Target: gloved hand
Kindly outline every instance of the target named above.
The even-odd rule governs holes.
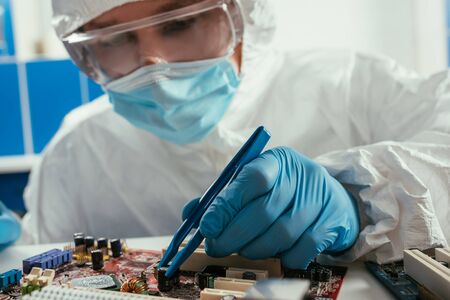
[[[277,148],[268,151],[244,167],[237,177],[216,199],[205,214],[200,223],[200,230],[206,239],[205,245],[208,256],[221,257],[236,253],[251,259],[263,259],[281,254],[283,266],[294,269],[305,269],[316,256],[325,251],[330,254],[341,252],[352,246],[359,233],[359,222],[357,206],[354,200],[339,182],[329,175],[325,169],[313,161],[289,148]],[[183,212],[183,217],[186,218],[198,203],[197,199],[187,204]]]
[[[13,216],[11,211],[6,208],[2,202],[0,202],[0,250],[1,250],[8,245],[16,241],[20,237],[21,229],[20,225],[17,219]]]

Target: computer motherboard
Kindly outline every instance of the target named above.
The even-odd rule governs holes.
[[[202,290],[216,288],[220,284],[231,289],[235,288],[241,292],[258,280],[274,277],[270,264],[279,263],[277,259],[273,259],[268,262],[268,271],[263,268],[249,268],[247,260],[242,260],[244,265],[234,265],[234,261],[239,264],[240,257],[231,258],[229,264],[226,258],[216,262],[208,257],[202,258],[201,249],[197,256],[205,265],[186,264],[187,268],[192,268],[196,270],[188,270],[182,268],[176,281],[171,283],[168,289],[162,287],[161,279],[158,283],[158,271],[157,267],[162,255],[161,251],[134,249],[129,249],[122,243],[120,254],[112,254],[110,242],[104,251],[105,256],[102,263],[98,263],[87,256],[83,257],[80,253],[85,244],[71,245],[60,251],[70,251],[73,256],[72,260],[60,265],[63,259],[55,258],[48,259],[47,255],[62,255],[56,249],[24,260],[24,278],[20,281],[6,280],[3,288],[0,284],[0,300],[17,299],[36,290],[40,290],[39,283],[70,288],[80,288],[101,289],[160,297],[165,297],[179,299],[214,299],[202,296]],[[311,299],[337,299],[347,270],[345,267],[327,266],[312,263],[308,270],[282,270],[281,278],[307,279],[311,283],[309,292]],[[51,280],[41,274],[46,267],[55,269],[54,276]],[[96,240],[85,253],[99,251]],[[265,262],[261,260],[257,266],[264,266]],[[227,267],[216,263],[226,262]],[[36,272],[37,276],[33,277]]]

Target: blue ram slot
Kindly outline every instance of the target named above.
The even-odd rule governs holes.
[[[0,275],[0,290],[4,289],[10,286],[15,285],[19,283],[22,277],[22,273],[20,270],[14,269],[13,269]]]
[[[30,272],[33,267],[38,267],[44,269],[55,269],[63,264],[68,263],[72,261],[72,256],[73,254],[71,250],[65,250],[63,251],[58,249],[54,249],[44,253],[31,257],[23,261],[23,272],[27,274]]]

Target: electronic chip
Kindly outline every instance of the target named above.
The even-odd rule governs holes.
[[[72,279],[71,283],[73,287],[79,287],[95,289],[104,289],[113,290],[120,289],[120,284],[117,279],[113,276],[105,275],[100,275],[98,276],[94,276],[82,278]]]

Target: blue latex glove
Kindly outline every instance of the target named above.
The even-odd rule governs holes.
[[[200,230],[206,239],[206,250],[209,256],[221,257],[236,253],[251,259],[262,259],[281,255],[283,266],[294,269],[305,269],[316,256],[325,251],[330,254],[342,252],[352,246],[359,233],[359,222],[357,206],[354,200],[339,182],[329,175],[326,169],[304,156],[289,148],[277,148],[266,152],[246,166],[232,183],[216,199],[207,211],[200,223]],[[186,218],[198,203],[197,199],[187,204],[183,212],[183,217]]]
[[[2,202],[0,202],[0,250],[13,243],[20,237],[21,229],[20,225],[16,218],[13,216],[11,211],[6,208]]]

